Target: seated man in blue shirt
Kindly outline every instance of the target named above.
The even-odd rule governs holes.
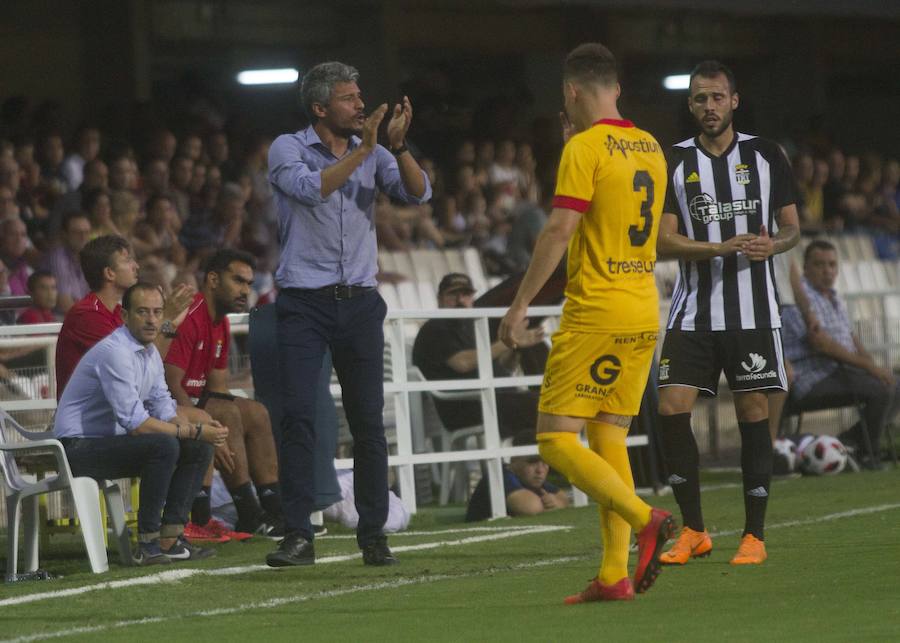
[[[507,513],[511,516],[526,516],[535,515],[549,510],[563,508],[570,505],[568,494],[546,480],[550,468],[539,455],[511,457],[509,464],[503,467],[504,481],[504,491]],[[484,520],[491,517],[490,494],[488,480],[485,476],[475,488],[467,509],[465,520],[469,522]],[[534,444],[534,432],[523,432],[513,438],[514,447]]]
[[[849,394],[864,406],[868,437],[876,453],[883,426],[900,411],[900,386],[891,371],[878,366],[853,332],[845,303],[838,297],[834,287],[838,272],[838,256],[835,247],[829,241],[815,240],[805,250],[802,286],[813,317],[819,322],[808,329],[800,312],[794,306],[783,310],[783,336],[785,357],[793,363],[794,379],[791,393],[802,408],[820,408],[823,401],[835,400],[835,405]],[[838,437],[861,452],[865,444],[865,436],[858,424]],[[880,463],[863,459],[862,464],[869,468],[878,468]]]
[[[102,479],[141,477],[138,517],[138,549],[135,559],[139,565],[168,563],[174,560],[190,560],[209,557],[215,551],[191,546],[182,536],[192,501],[198,492],[215,447],[225,444],[228,429],[217,422],[190,424],[177,416],[175,403],[166,385],[162,360],[154,344],[163,318],[163,296],[156,286],[138,282],[124,293],[121,312],[124,324],[90,349],[79,362],[61,397],[54,423],[54,434],[64,445],[73,475]]]

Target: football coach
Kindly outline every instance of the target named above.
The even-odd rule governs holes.
[[[377,251],[374,214],[378,190],[399,202],[421,205],[432,196],[428,179],[404,143],[412,118],[412,105],[406,96],[392,109],[387,129],[388,149],[377,144],[378,128],[389,108],[383,103],[367,116],[355,68],[339,62],[326,62],[313,67],[302,80],[299,99],[311,123],[306,129],[277,137],[270,149],[268,168],[279,218],[280,257],[275,279],[280,291],[276,302],[277,334],[284,415],[279,450],[286,536],[277,550],[267,556],[267,564],[276,567],[311,564],[315,561],[310,513],[314,510],[313,448],[315,439],[315,393],[326,347],[330,347],[343,393],[343,402],[354,441],[355,499],[359,517],[356,537],[366,565],[396,564],[382,529],[388,514],[387,450],[383,422],[383,323],[387,306],[376,289]]]

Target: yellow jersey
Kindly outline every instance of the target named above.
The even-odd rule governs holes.
[[[566,301],[560,326],[561,330],[586,332],[658,329],[658,297],[653,274],[656,258],[656,243],[667,183],[666,161],[661,147],[653,136],[625,120],[603,119],[571,138],[563,148],[553,206],[575,210],[583,215],[568,247]]]

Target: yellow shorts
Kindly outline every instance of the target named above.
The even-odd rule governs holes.
[[[628,332],[586,333],[559,330],[552,336],[552,347],[545,370],[538,410],[545,413],[573,417],[592,418],[601,413],[629,416],[637,415],[647,382],[658,335],[658,329]]]

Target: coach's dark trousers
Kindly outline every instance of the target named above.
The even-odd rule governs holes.
[[[278,323],[279,366],[284,414],[279,449],[281,486],[287,531],[297,533],[310,541],[314,538],[308,515],[314,510],[314,455],[317,381],[321,370],[326,346],[330,347],[336,372],[342,388],[343,404],[353,439],[355,505],[360,517],[357,529],[357,540],[360,548],[383,538],[383,527],[388,515],[387,450],[383,421],[383,323],[387,307],[375,289],[369,290],[347,299],[336,299],[332,291],[287,288],[280,291],[276,304]]]

